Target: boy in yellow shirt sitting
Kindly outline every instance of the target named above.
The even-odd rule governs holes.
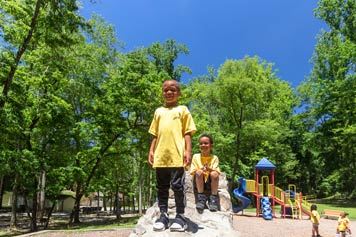
[[[207,199],[206,195],[204,194],[204,190],[211,189],[211,194],[208,201],[208,207],[210,211],[217,211],[219,206],[218,203],[218,187],[220,171],[219,164],[219,158],[215,155],[212,154],[213,140],[211,136],[207,134],[204,134],[199,137],[199,145],[201,153],[198,154],[194,154],[193,158],[190,172],[194,177],[195,186],[196,186],[198,194],[197,195],[197,200],[196,207],[199,213],[203,213]]]

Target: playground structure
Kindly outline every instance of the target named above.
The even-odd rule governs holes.
[[[238,179],[239,185],[240,183],[239,187],[233,190],[234,197],[241,201],[241,204],[242,205],[233,207],[233,211],[236,212],[236,213],[241,211],[249,206],[251,202],[251,200],[243,195],[246,191],[246,181],[244,178],[240,177]]]
[[[252,202],[243,194],[252,194],[256,199],[256,216],[262,216],[265,220],[270,220],[274,217],[276,217],[275,212],[275,207],[277,203],[281,206],[281,216],[284,218],[289,217],[295,219],[302,219],[302,215],[304,214],[309,216],[311,203],[307,200],[306,196],[303,196],[301,192],[297,193],[296,190],[296,186],[292,184],[288,185],[288,190],[284,191],[275,185],[275,172],[276,166],[270,162],[267,158],[262,158],[255,167],[255,180],[247,180],[241,177],[238,180],[241,185],[232,192],[235,198],[241,201],[241,205],[232,209],[235,213],[239,212],[246,208]],[[268,172],[268,175],[259,176],[263,172]]]

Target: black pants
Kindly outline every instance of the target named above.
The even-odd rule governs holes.
[[[185,177],[185,172],[183,167],[175,167],[173,168],[156,168],[157,189],[158,203],[161,212],[167,212],[168,208],[169,188],[171,187],[174,193],[176,208],[176,213],[184,214],[185,204],[185,195],[184,191]]]

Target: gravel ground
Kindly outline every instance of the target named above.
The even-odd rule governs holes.
[[[250,236],[259,237],[305,237],[312,236],[311,228],[312,226],[311,221],[308,219],[299,220],[291,219],[275,218],[272,220],[265,220],[260,217],[256,217],[251,213],[243,216],[239,215],[235,215],[233,223],[235,229],[239,231],[242,237],[252,237]],[[337,222],[336,220],[324,219],[323,217],[320,221],[319,232],[322,237],[335,237]],[[356,221],[351,221],[351,230],[356,231]]]
[[[311,236],[311,223],[309,219],[298,220],[277,218],[267,221],[260,217],[255,217],[252,212],[244,215],[233,215],[233,225],[240,233],[242,237],[304,237]],[[83,232],[67,231],[60,232],[44,231],[40,233],[34,234],[20,235],[23,237],[27,236],[40,237],[95,237],[99,236],[112,237],[128,237],[132,229],[117,229],[115,230],[103,230]],[[328,219],[321,219],[319,229],[322,237],[335,237],[337,221]],[[351,230],[356,231],[356,221],[351,221]]]

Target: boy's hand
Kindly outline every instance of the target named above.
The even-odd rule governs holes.
[[[184,155],[184,166],[189,166],[191,162],[191,153],[189,152],[185,152]]]
[[[191,150],[192,152],[191,145],[191,135],[190,133],[186,133],[184,137],[185,141],[185,145],[184,158],[184,165],[185,167],[190,165],[191,163]]]
[[[213,170],[207,165],[209,164],[205,164],[203,167],[204,172],[210,172]]]
[[[150,151],[148,157],[148,163],[152,166],[153,166],[154,158],[154,153]]]
[[[148,158],[148,163],[152,166],[153,166],[154,160],[154,152],[157,138],[156,137],[152,137],[154,138],[152,139],[149,151]]]

